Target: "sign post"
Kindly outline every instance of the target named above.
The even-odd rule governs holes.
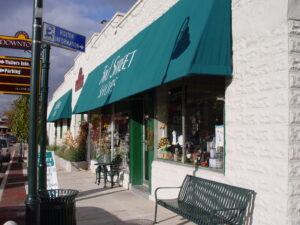
[[[46,180],[47,174],[46,153],[46,136],[47,110],[48,88],[49,67],[50,55],[50,46],[47,44],[43,44],[43,56],[42,71],[41,92],[41,126],[40,147],[40,151],[39,172],[39,180],[38,187],[39,185],[39,190],[45,190],[47,186],[47,178]]]
[[[63,48],[74,51],[85,51],[85,37],[81,35],[72,32],[51,24],[43,22],[43,32],[42,39],[44,43],[43,62],[42,74],[41,101],[41,134],[40,149],[41,159],[39,165],[39,189],[41,190],[47,188],[47,182],[46,157],[45,159],[46,151],[46,133],[47,109],[48,87],[48,75],[49,67],[50,49],[50,45]]]
[[[28,164],[28,193],[27,197],[25,201],[26,209],[26,225],[40,225],[40,199],[38,195],[37,188],[37,151],[38,153],[37,144],[37,129],[38,107],[38,89],[39,83],[40,61],[41,46],[42,30],[42,12],[43,0],[33,0],[33,32],[32,39],[32,56],[31,54],[32,63],[30,93],[29,134],[29,141]]]

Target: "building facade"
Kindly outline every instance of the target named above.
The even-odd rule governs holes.
[[[179,186],[187,173],[209,179],[254,190],[256,194],[252,224],[288,224],[295,225],[300,224],[300,145],[299,129],[300,119],[298,110],[300,102],[299,64],[300,58],[300,16],[296,10],[300,4],[297,0],[283,1],[232,0],[229,9],[232,52],[231,58],[233,70],[231,74],[215,75],[192,73],[146,89],[105,104],[98,104],[96,98],[84,98],[87,104],[95,104],[91,109],[48,123],[49,145],[62,145],[64,137],[64,132],[69,129],[75,138],[78,133],[80,121],[85,120],[90,123],[87,160],[93,165],[93,159],[102,154],[108,154],[112,159],[117,153],[123,156],[123,186],[134,189],[144,187],[152,200],[155,188],[162,186]],[[85,53],[81,53],[75,58],[73,67],[66,73],[64,81],[54,94],[48,108],[49,115],[57,103],[68,91],[72,89],[71,108],[76,111],[77,105],[83,98],[84,87],[100,65],[104,66],[113,55],[141,34],[145,28],[149,27],[166,12],[171,12],[173,6],[185,0],[139,0],[127,14],[117,13],[101,32],[93,35],[87,44]],[[126,55],[121,68],[128,68],[134,53]],[[172,193],[165,193],[166,197]],[[83,79],[83,88],[80,84]],[[131,80],[132,85],[136,80]]]

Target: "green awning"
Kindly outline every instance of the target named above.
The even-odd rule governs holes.
[[[48,122],[53,122],[59,119],[71,118],[72,112],[71,106],[72,96],[72,90],[70,90],[66,93],[60,98],[54,104],[50,114],[49,113]]]
[[[91,72],[88,77],[73,111],[73,113],[79,113],[91,110],[160,85],[190,74],[220,75],[231,76],[232,72],[232,51],[231,28],[231,0],[181,0],[153,23],[142,31],[105,61]]]

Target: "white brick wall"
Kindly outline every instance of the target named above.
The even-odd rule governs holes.
[[[289,169],[288,165],[289,125],[289,103],[288,50],[288,30],[286,13],[287,9],[287,1],[280,1],[268,0],[264,1],[256,0],[232,0],[233,51],[233,63],[234,69],[232,81],[226,90],[226,162],[225,174],[218,173],[200,168],[196,171],[191,167],[175,165],[157,161],[153,162],[153,190],[159,186],[178,185],[187,173],[202,177],[255,190],[257,193],[254,210],[253,225],[283,225],[288,224],[288,175]],[[294,102],[298,102],[300,98],[295,95]],[[296,201],[290,205],[295,207]],[[298,170],[293,173],[299,175]]]
[[[289,24],[289,80],[289,100],[290,112],[289,123],[290,127],[289,132],[289,165],[288,170],[289,180],[289,188],[288,192],[289,202],[288,206],[289,218],[289,224],[296,225],[300,224],[300,21],[296,21],[290,20],[288,26]]]

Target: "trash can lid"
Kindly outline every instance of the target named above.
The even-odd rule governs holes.
[[[49,190],[41,190],[40,189],[39,194],[41,201],[57,200],[65,202],[66,201],[74,200],[78,194],[79,192],[79,191],[72,189],[51,189]]]

